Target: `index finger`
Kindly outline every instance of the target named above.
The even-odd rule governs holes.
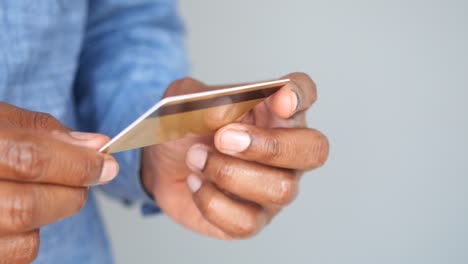
[[[57,119],[50,114],[46,113],[30,111],[30,110],[20,108],[6,103],[0,102],[0,126],[5,128],[6,127],[12,128],[27,129],[33,130],[38,133],[42,133],[50,135],[55,138],[69,143],[96,149],[105,144],[110,139],[103,135],[91,133],[82,133],[76,131],[72,131],[64,125]]]
[[[33,129],[39,131],[62,131],[66,132],[70,130],[67,128],[51,115],[47,113],[37,112],[17,107],[8,103],[0,102],[0,119],[3,126],[9,126],[13,127],[29,129]]]
[[[15,181],[48,183],[78,187],[106,183],[115,177],[118,171],[118,164],[110,155],[98,153],[96,150],[72,145],[40,133],[31,133],[23,130],[13,129],[4,129],[0,131],[0,180],[8,180]]]
[[[329,143],[327,137],[319,131],[311,129],[303,128],[291,129],[285,128],[265,129],[250,125],[242,124],[231,124],[220,129],[215,135],[214,142],[217,149],[222,153],[245,160],[252,161],[274,167],[297,170],[310,170],[322,166],[328,158],[329,148]]]
[[[268,99],[268,105],[271,111],[280,117],[286,119],[306,110],[317,100],[317,90],[316,85],[312,79],[305,73],[293,73],[285,76],[284,78],[289,78],[291,81]]]

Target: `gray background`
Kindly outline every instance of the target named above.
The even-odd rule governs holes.
[[[465,102],[468,98],[468,2],[464,0],[387,0],[314,0],[264,0],[184,0],[179,4],[188,24],[193,76],[209,83],[232,83],[274,78],[292,71],[304,71],[311,74],[319,86],[319,100],[308,116],[310,124],[326,133],[331,141],[331,154],[327,166],[304,176],[301,194],[295,203],[287,209],[262,233],[254,239],[238,242],[222,242],[198,236],[176,225],[164,216],[143,219],[136,208],[129,210],[100,196],[104,217],[113,242],[117,263],[439,263],[468,263],[468,107]]]

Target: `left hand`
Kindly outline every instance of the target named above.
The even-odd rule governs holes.
[[[328,155],[329,147],[327,138],[317,130],[306,128],[306,112],[316,100],[316,86],[308,75],[301,73],[294,73],[287,76],[292,81],[235,123],[227,125],[210,136],[189,137],[176,141],[148,147],[143,150],[142,175],[145,187],[153,193],[159,207],[169,216],[182,225],[202,234],[223,239],[246,238],[255,234],[265,227],[280,210],[294,200],[298,192],[299,179],[305,171],[316,168],[324,164]],[[184,79],[175,82],[167,89],[166,96],[212,89],[193,79]]]

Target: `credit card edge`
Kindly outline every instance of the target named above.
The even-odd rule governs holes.
[[[150,144],[146,145],[143,145],[138,147],[132,148],[128,148],[116,151],[110,152],[106,152],[110,154],[123,152],[138,148],[143,148],[148,146],[157,145],[155,144]],[[266,99],[268,97],[265,97],[257,103],[253,105],[252,106],[249,110],[249,111],[251,110]],[[199,136],[208,135],[214,133],[213,131],[209,132],[200,134],[195,134],[192,136]],[[165,142],[170,142],[175,141],[180,139],[182,138],[180,138],[168,141]],[[245,102],[258,100],[260,99],[253,99],[251,100],[245,101]],[[158,117],[154,117],[152,118],[156,118]],[[241,116],[240,114],[239,118]],[[214,106],[213,108],[215,108]],[[146,120],[145,118],[144,120]]]
[[[290,79],[279,79],[281,80],[270,81],[239,86],[210,91],[189,94],[176,96],[167,97],[162,99],[150,108],[134,121],[115,136],[106,144],[98,151],[104,153],[109,153],[108,149],[112,144],[118,140],[130,130],[153,113],[166,104],[179,100],[187,100],[195,98],[225,93],[240,91],[245,89],[254,88],[262,86],[274,85],[281,84],[285,85],[290,82]],[[116,151],[111,153],[117,153]]]

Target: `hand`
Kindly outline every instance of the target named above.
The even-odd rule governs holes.
[[[39,245],[39,228],[43,226],[71,216],[79,211],[85,204],[88,193],[87,186],[106,183],[116,176],[118,169],[116,161],[109,155],[100,154],[96,150],[108,141],[107,137],[95,134],[72,132],[48,114],[33,112],[18,108],[4,103],[0,103],[0,263],[29,263],[37,256]]]
[[[306,112],[316,99],[316,88],[314,82],[306,75],[299,72],[285,76],[292,81],[239,120],[220,129],[213,136],[191,137],[159,145],[148,147],[143,150],[142,173],[144,184],[154,195],[158,205],[169,216],[179,223],[197,232],[223,239],[246,238],[255,234],[268,224],[280,210],[294,200],[298,192],[298,182],[304,171],[322,166],[328,155],[328,142],[326,137],[316,130],[306,128]],[[168,89],[166,96],[212,89],[192,79],[185,79],[174,83]]]

